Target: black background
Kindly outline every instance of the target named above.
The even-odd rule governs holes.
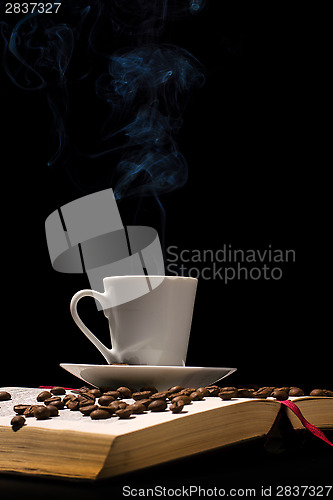
[[[283,276],[280,280],[235,280],[226,284],[220,280],[199,280],[187,365],[238,367],[227,383],[256,383],[260,385],[298,385],[309,391],[315,387],[329,387],[331,383],[330,356],[325,346],[325,324],[324,295],[314,236],[309,230],[308,204],[304,186],[309,145],[305,132],[311,119],[312,101],[308,90],[310,70],[302,65],[307,57],[308,33],[302,31],[295,14],[262,11],[260,19],[254,12],[231,12],[218,1],[211,1],[200,14],[170,17],[158,41],[174,44],[187,50],[201,62],[206,72],[206,85],[193,93],[183,116],[183,124],[177,139],[179,149],[188,162],[189,178],[182,188],[159,196],[166,214],[164,230],[158,205],[153,198],[122,200],[118,205],[124,223],[131,224],[135,219],[158,230],[166,248],[174,244],[180,249],[219,249],[226,245],[242,249],[294,249],[297,261],[282,264]],[[1,75],[2,128],[1,143],[3,222],[2,278],[5,291],[2,306],[2,341],[1,386],[76,385],[81,383],[58,366],[60,362],[83,363],[104,363],[103,359],[72,321],[69,310],[70,299],[76,291],[90,286],[85,276],[60,274],[51,268],[43,226],[48,215],[62,205],[87,194],[114,186],[114,170],[119,158],[115,152],[93,160],[88,153],[97,149],[101,129],[109,112],[104,102],[95,95],[95,79],[106,70],[106,59],[99,53],[88,52],[89,21],[84,27],[67,74],[68,106],[66,133],[69,139],[63,153],[51,168],[47,164],[57,148],[57,138],[45,90],[26,90],[15,85],[6,72],[5,63]],[[103,340],[107,341],[107,322],[88,299],[82,316]],[[95,42],[99,50],[104,43],[109,53],[127,43],[135,45],[135,37],[119,37],[102,32]],[[14,27],[14,18],[2,15],[2,20]],[[87,78],[77,78],[89,68]],[[50,95],[57,95],[52,82]]]
[[[182,188],[159,196],[165,211],[165,228],[158,204],[153,198],[121,200],[118,205],[124,224],[142,223],[158,229],[165,250],[172,245],[182,249],[217,250],[229,245],[234,248],[265,250],[269,245],[280,250],[295,249],[297,261],[281,265],[284,276],[279,280],[235,280],[226,284],[220,280],[199,280],[187,361],[188,365],[238,367],[226,384],[297,385],[308,391],[316,387],[332,388],[329,310],[326,289],[328,261],[325,257],[327,227],[320,231],[323,213],[316,185],[317,165],[311,158],[312,149],[323,137],[316,109],[325,98],[317,73],[313,26],[302,22],[299,11],[274,7],[232,11],[224,1],[211,0],[198,15],[172,14],[157,41],[176,45],[188,51],[202,63],[206,73],[206,85],[193,93],[183,115],[183,124],[177,137],[178,148],[187,160],[190,176]],[[115,168],[120,156],[115,153],[93,159],[89,154],[99,151],[103,126],[110,112],[104,101],[95,94],[95,80],[108,69],[106,55],[127,45],[136,46],[136,36],[120,35],[108,30],[107,16],[98,26],[92,39],[88,39],[93,21],[88,17],[80,32],[66,76],[66,87],[68,94],[64,149],[52,167],[47,166],[58,147],[57,133],[47,94],[65,110],[62,90],[52,68],[44,69],[49,81],[46,89],[34,90],[18,87],[7,74],[8,67],[24,87],[29,87],[17,62],[6,50],[2,37],[1,104],[2,267],[2,320],[0,386],[60,385],[77,388],[83,383],[59,367],[59,363],[104,363],[104,359],[73,323],[68,303],[75,292],[90,285],[85,275],[59,274],[51,268],[43,226],[48,215],[62,205],[87,194],[115,186]],[[323,484],[327,478],[328,452],[323,443],[311,443],[292,454],[267,458],[261,443],[252,447],[236,447],[138,473],[110,482],[117,493],[126,482],[135,486],[159,484],[167,474],[169,486],[197,483],[209,486],[253,486],[279,484]],[[89,299],[81,307],[83,319],[105,343],[108,336],[106,320]],[[20,486],[37,494],[51,493],[56,484],[43,481],[15,483],[7,478],[2,485],[4,494]],[[63,2],[61,22],[76,27],[75,2]],[[4,14],[1,1],[1,31],[7,35],[21,18]],[[70,494],[77,487],[58,486],[54,493]],[[92,4],[92,18],[97,16],[98,1]],[[110,491],[107,482],[98,491]]]

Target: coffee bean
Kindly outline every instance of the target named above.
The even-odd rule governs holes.
[[[79,411],[84,415],[90,415],[92,411],[99,409],[97,405],[88,405],[86,406],[80,407]]]
[[[170,395],[174,393],[178,393],[184,389],[184,387],[180,386],[174,386],[169,389],[168,388],[168,392]]]
[[[274,389],[272,393],[271,392],[271,397],[273,397],[278,400],[287,400],[289,396],[288,396],[287,392],[283,391],[279,389]]]
[[[15,405],[13,408],[16,414],[17,413],[18,415],[22,415],[26,409],[30,407],[30,405],[23,405],[19,404],[21,405]]]
[[[192,393],[196,391],[196,388],[192,388],[188,387],[189,388],[184,388],[181,392],[180,390],[180,394],[183,394],[188,396]]]
[[[145,391],[136,392],[132,394],[132,398],[136,401],[144,399],[148,399],[152,394],[152,392],[147,390]]]
[[[111,403],[115,401],[115,400],[112,396],[108,396],[102,395],[98,400],[98,404],[103,406],[107,406]]]
[[[0,401],[6,401],[11,399],[11,394],[8,392],[4,391],[0,391]]]
[[[24,416],[30,418],[28,417],[33,417],[35,409],[40,408],[46,408],[42,405],[30,405],[24,410],[23,414]]]
[[[78,393],[84,393],[91,392],[89,391],[94,388],[91,387],[85,386],[82,386],[82,387],[78,389]]]
[[[134,414],[141,414],[145,412],[146,410],[146,406],[139,401],[136,401],[136,402],[128,406],[128,408],[130,408]]]
[[[238,390],[236,387],[232,387],[225,387],[221,388],[219,394],[217,395],[223,399],[228,400],[226,399],[236,398],[238,395]],[[226,394],[224,395],[226,396],[222,398],[222,394]]]
[[[219,395],[221,391],[221,387],[220,387],[217,385],[213,385],[206,387],[206,388],[208,392],[207,396],[210,397],[215,397]]]
[[[152,393],[151,394],[157,393],[158,391],[158,389],[154,386],[145,386],[140,388],[140,392],[148,391]]]
[[[88,391],[88,394],[94,396],[92,397],[97,398],[101,397],[102,393],[99,389],[95,388],[97,389],[92,389]]]
[[[64,403],[66,405],[68,401],[72,400],[76,400],[77,398],[77,396],[73,394],[67,394],[67,396],[66,394],[62,400]]]
[[[46,406],[42,407],[35,407],[33,411],[33,416],[38,420],[42,420],[50,418],[51,414],[51,410],[47,407]]]
[[[173,403],[169,406],[169,408],[172,412],[173,413],[177,414],[181,412],[183,410],[184,406],[183,402],[184,401],[180,400]]]
[[[62,387],[54,387],[49,391],[54,395],[64,395],[66,394],[66,390]]]
[[[121,387],[117,388],[117,390],[120,394],[121,397],[126,399],[127,398],[131,398],[132,396],[132,392],[130,388],[126,387]]]
[[[42,391],[42,392],[38,394],[36,399],[37,399],[38,402],[42,402],[46,400],[47,399],[52,397],[51,393],[48,391]]]
[[[188,405],[191,404],[191,400],[189,396],[184,395],[180,395],[172,399],[172,404],[176,403],[178,401],[183,401],[184,405]]]
[[[154,412],[159,412],[164,411],[167,407],[167,402],[162,399],[158,399],[153,401],[148,405],[148,410]]]
[[[109,390],[111,391],[107,391],[103,393],[103,396],[110,396],[114,398],[115,400],[119,398],[120,398],[120,393],[117,391],[113,391]]]
[[[51,406],[51,405],[55,407],[60,410],[61,409],[63,409],[65,405],[63,401],[61,400],[55,400],[45,406]]]
[[[103,410],[108,411],[112,416],[115,412],[117,410],[109,406],[98,406],[97,409],[99,410]]]
[[[93,410],[90,414],[91,419],[97,420],[100,419],[106,419],[111,418],[111,413],[103,409],[95,409],[97,410]]]
[[[57,407],[53,405],[49,405],[45,407],[49,410],[50,410],[50,415],[51,417],[58,416],[59,414],[59,412],[58,407]]]
[[[298,396],[304,396],[304,391],[301,389],[297,387],[291,387],[289,390],[289,396],[295,397]]]
[[[53,404],[53,402],[57,401],[61,401],[61,397],[59,396],[52,396],[54,397],[47,398],[43,401],[45,405]]]
[[[324,390],[324,395],[327,397],[333,397],[333,391],[325,389]]]
[[[204,398],[205,397],[209,397],[210,396],[209,389],[206,387],[200,387],[198,388],[197,388],[195,392],[198,392],[202,394]]]
[[[24,425],[26,421],[25,418],[21,415],[17,415],[12,418],[10,423],[12,426],[14,431],[18,430],[19,429]]]
[[[190,400],[193,401],[199,401],[205,398],[202,392],[198,391],[193,391],[189,396]]]
[[[238,388],[237,398],[238,397],[243,398],[250,398],[252,397],[254,392],[255,392],[255,389],[253,388],[241,387],[243,388]],[[258,390],[257,388],[256,390]]]
[[[231,391],[226,390],[224,391],[219,393],[219,397],[223,400],[230,400],[235,397],[235,392],[231,390]]]
[[[66,403],[67,408],[71,410],[72,411],[78,411],[80,408],[80,402],[77,400],[71,400]]]
[[[80,402],[87,402],[94,403],[95,401],[95,396],[91,393],[82,393],[84,394],[79,394],[76,399]]]
[[[168,396],[168,391],[161,391],[163,392],[158,392],[151,395],[150,398],[152,400],[166,400]]]
[[[259,389],[253,393],[253,397],[256,398],[264,399],[271,396],[272,391],[273,393],[274,388],[272,387],[263,387]]]
[[[140,403],[144,405],[147,410],[149,404],[150,404],[151,401],[152,400],[148,398],[146,399],[139,400]]]
[[[287,393],[288,395],[290,388],[290,387],[285,386],[283,387],[278,387],[274,389],[280,390]]]
[[[115,412],[117,416],[121,419],[125,419],[130,417],[131,416],[133,411],[132,410],[130,407],[131,406],[126,407],[128,408],[120,409]]]

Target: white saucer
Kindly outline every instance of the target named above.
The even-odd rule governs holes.
[[[101,365],[61,363],[60,366],[69,372],[87,383],[99,387],[105,386],[110,387],[128,386],[139,390],[141,387],[150,385],[155,386],[159,391],[166,390],[175,385],[180,385],[184,387],[198,387],[210,385],[218,381],[236,371],[236,368],[211,367],[171,366],[131,365]]]

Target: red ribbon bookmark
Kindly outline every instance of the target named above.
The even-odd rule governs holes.
[[[306,420],[299,409],[296,405],[295,403],[290,400],[284,400],[279,402],[283,404],[289,408],[300,420],[306,429],[310,431],[312,434],[321,439],[325,442],[331,446],[333,446],[333,443],[327,439],[327,438],[321,430]]]

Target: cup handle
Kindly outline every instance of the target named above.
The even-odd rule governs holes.
[[[71,314],[74,320],[77,325],[86,336],[95,346],[101,353],[109,364],[117,362],[117,358],[114,353],[113,349],[108,349],[86,326],[82,321],[78,314],[77,309],[77,304],[79,300],[83,297],[87,296],[92,297],[99,301],[103,308],[108,308],[106,300],[105,295],[96,291],[89,289],[85,289],[80,291],[79,291],[73,296],[70,304],[70,308]]]

